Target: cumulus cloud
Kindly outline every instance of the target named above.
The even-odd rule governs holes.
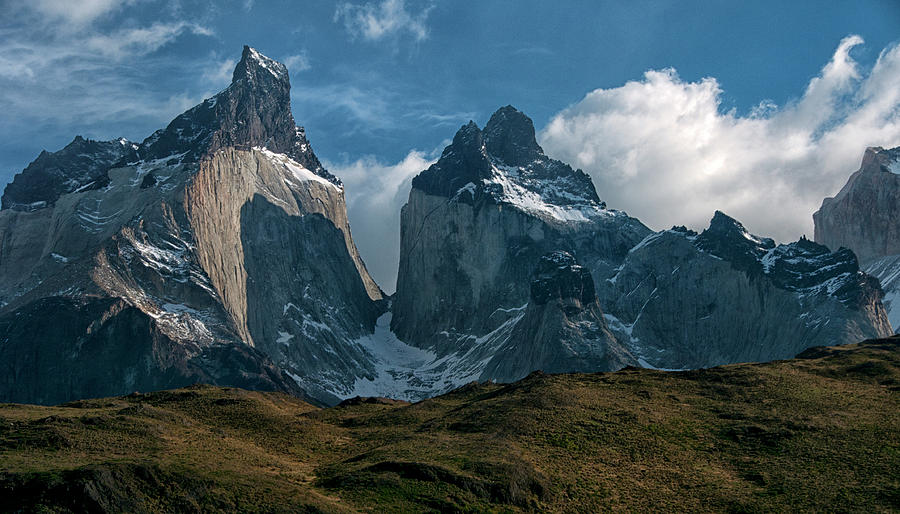
[[[538,136],[547,153],[583,169],[591,175],[600,194],[611,207],[624,209],[657,230],[681,223],[702,230],[717,208],[739,219],[754,232],[784,241],[813,233],[811,216],[824,197],[834,195],[858,166],[866,146],[900,146],[900,45],[884,49],[873,67],[864,74],[850,52],[864,41],[859,36],[849,36],[841,41],[831,59],[797,99],[780,107],[765,100],[747,116],[721,109],[722,90],[714,77],[685,83],[673,69],[647,71],[642,79],[616,88],[593,90],[577,103],[556,114]]]
[[[434,162],[434,156],[413,149],[397,164],[384,164],[372,156],[345,163],[326,163],[329,170],[344,180],[348,212],[353,232],[353,237],[374,279],[385,291],[391,293],[395,290],[399,255],[400,239],[399,235],[400,209],[407,199],[413,177]]]
[[[417,41],[425,40],[428,36],[427,19],[432,6],[427,6],[417,12],[413,12],[407,8],[405,0],[380,0],[382,1],[362,4],[353,4],[349,2],[338,4],[334,16],[334,22],[342,22],[352,37],[361,37],[366,40],[375,41],[391,36],[395,36],[407,33]]]

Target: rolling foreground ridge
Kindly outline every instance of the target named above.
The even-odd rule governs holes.
[[[838,347],[811,348],[792,360],[673,373],[630,368],[614,373],[548,375],[537,372],[514,384],[473,384],[416,404],[376,399],[356,399],[322,410],[289,395],[204,386],[114,398],[77,401],[55,407],[0,404],[0,510],[108,511],[353,511],[359,509],[417,511],[547,510],[552,511],[647,510],[723,511],[814,510],[890,511],[900,506],[900,337]]]

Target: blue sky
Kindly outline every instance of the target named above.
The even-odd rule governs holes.
[[[408,0],[328,1],[83,0],[76,6],[65,0],[0,1],[0,106],[0,181],[7,182],[42,150],[60,149],[77,134],[97,139],[127,138],[139,141],[183,110],[225,87],[244,43],[288,64],[291,73],[293,110],[321,159],[346,182],[353,232],[377,278],[391,291],[398,216],[411,176],[428,164],[460,125],[472,118],[482,125],[494,109],[511,103],[532,116],[548,153],[589,171],[609,206],[629,210],[656,229],[682,223],[702,228],[716,207],[737,216],[752,230],[784,240],[811,233],[810,215],[824,195],[835,193],[869,145],[899,145],[900,3],[895,0],[811,1],[435,1]]]

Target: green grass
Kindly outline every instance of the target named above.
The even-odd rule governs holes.
[[[630,369],[615,373],[548,375],[536,373],[515,384],[475,384],[418,404],[363,403],[321,410],[285,395],[203,386],[110,399],[86,400],[55,407],[0,405],[0,510],[53,511],[135,511],[368,512],[671,511],[782,512],[795,510],[877,512],[900,511],[900,343],[893,339],[809,352],[804,359],[675,373]]]

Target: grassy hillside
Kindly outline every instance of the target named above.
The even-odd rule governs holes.
[[[675,373],[641,370],[594,374],[548,375],[537,373],[511,385],[476,384],[418,404],[383,401],[359,401],[324,410],[283,395],[204,386],[117,398],[81,401],[55,407],[0,405],[0,510],[53,511],[367,511],[592,511],[625,510],[740,511],[831,510],[869,512],[900,510],[900,340],[890,339],[843,347],[812,349],[796,360]]]

